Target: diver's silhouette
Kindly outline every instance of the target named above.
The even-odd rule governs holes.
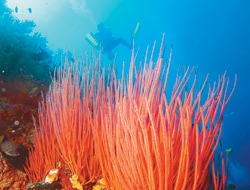
[[[108,29],[106,28],[104,23],[100,23],[97,25],[98,31],[98,32],[94,34],[93,35],[94,39],[98,41],[99,45],[99,49],[100,49],[102,53],[107,55],[109,59],[113,59],[114,57],[114,55],[112,51],[114,48],[121,44],[131,49],[132,48],[132,44],[130,44],[125,40],[122,38],[117,38],[112,36],[112,32]]]

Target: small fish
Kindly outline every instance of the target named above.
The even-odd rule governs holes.
[[[15,12],[18,13],[18,7],[16,6],[15,8]]]
[[[30,8],[28,8],[28,12],[31,13],[32,13],[32,9]]]
[[[0,148],[1,152],[2,152],[9,156],[19,156],[19,152],[17,150],[17,146],[6,137],[4,136],[2,137],[1,135],[0,141],[1,139],[0,144]]]
[[[230,190],[232,189],[236,189],[236,185],[234,184],[229,184],[228,187]]]
[[[234,112],[229,112],[231,113],[225,114],[225,117],[228,117],[234,115]]]
[[[230,153],[234,150],[231,148],[227,148],[226,151],[228,153]]]
[[[34,87],[32,88],[31,88],[29,92],[28,93],[28,94],[32,94],[36,92],[38,88],[39,87]]]

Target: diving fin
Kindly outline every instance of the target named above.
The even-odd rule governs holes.
[[[140,22],[137,22],[135,27],[132,33],[131,38],[134,39],[139,30],[140,26]]]

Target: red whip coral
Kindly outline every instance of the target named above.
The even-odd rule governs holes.
[[[221,176],[213,171],[213,176],[210,181],[210,167],[213,162],[215,150],[218,144],[222,130],[222,118],[224,110],[234,90],[227,97],[228,85],[225,73],[219,80],[217,86],[209,88],[206,100],[202,101],[202,92],[204,91],[205,83],[196,95],[194,91],[196,80],[193,81],[192,88],[188,91],[185,90],[187,83],[190,79],[191,73],[187,70],[182,78],[177,78],[171,97],[168,101],[167,97],[166,90],[170,61],[166,73],[163,72],[163,60],[160,54],[155,67],[153,68],[151,59],[149,66],[145,63],[143,70],[138,72],[134,75],[134,57],[132,57],[129,76],[127,81],[123,78],[121,81],[114,79],[113,89],[107,89],[105,96],[107,101],[97,112],[94,121],[96,122],[93,129],[95,138],[95,143],[103,174],[108,189],[155,189],[159,190],[172,189],[208,189],[210,184],[217,189],[225,189],[226,176],[223,169]]]
[[[135,58],[132,56],[129,74],[127,79],[123,76],[121,80],[117,79],[114,71],[105,76],[97,67],[90,68],[76,65],[72,66],[67,65],[63,69],[59,70],[56,80],[54,80],[46,97],[41,104],[39,112],[39,127],[37,127],[37,140],[35,144],[36,148],[29,158],[29,166],[27,170],[30,180],[35,178],[31,176],[44,175],[44,170],[49,170],[55,167],[56,162],[60,161],[68,167],[73,175],[70,179],[75,187],[80,188],[90,182],[95,182],[103,176],[107,189],[155,189],[159,190],[172,189],[206,189],[210,187],[216,189],[226,189],[226,176],[222,159],[222,173],[215,171],[214,156],[222,131],[222,115],[234,89],[227,95],[229,83],[225,74],[220,77],[217,84],[205,91],[206,81],[196,94],[195,90],[196,82],[195,76],[190,90],[187,90],[187,83],[191,80],[192,72],[187,69],[182,78],[178,77],[173,88],[171,96],[167,97],[168,78],[171,59],[171,52],[167,68],[163,65],[162,48],[155,66],[153,66],[152,55],[148,66],[145,60],[144,66],[140,71],[135,71]],[[42,163],[53,164],[41,170]],[[201,96],[207,91],[207,97]],[[48,136],[44,135],[47,130]],[[33,173],[29,171],[34,168]],[[41,158],[43,153],[45,157]]]
[[[27,173],[29,180],[29,182],[40,182],[45,180],[45,177],[49,170],[55,168],[57,164],[60,160],[60,156],[56,150],[57,148],[57,143],[55,134],[53,130],[51,120],[49,115],[45,112],[46,108],[46,102],[42,101],[39,106],[39,126],[35,121],[35,132],[36,136],[34,142],[35,149],[30,150],[29,157],[25,168],[25,172]]]
[[[57,70],[57,74],[50,87],[49,91],[39,107],[39,126],[36,126],[36,139],[34,144],[35,148],[31,153],[28,160],[28,167],[25,169],[31,182],[43,181],[46,175],[51,169],[55,168],[57,163],[60,162],[62,166],[66,166],[70,171],[71,175],[76,175],[82,186],[99,178],[101,173],[97,158],[95,157],[93,137],[91,129],[91,124],[92,112],[91,107],[93,99],[94,89],[94,83],[89,82],[91,81],[88,67],[82,66],[78,68],[69,66],[67,62],[65,67]],[[61,174],[62,178],[68,177],[67,182],[61,180],[62,184],[66,184],[69,183],[70,174]],[[78,73],[81,69],[83,77]],[[92,77],[95,77],[94,71]],[[71,72],[75,69],[75,73]]]

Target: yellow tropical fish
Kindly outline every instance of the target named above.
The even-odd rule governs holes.
[[[28,93],[28,94],[32,94],[36,92],[38,89],[38,87],[35,87],[31,88],[31,89]]]

